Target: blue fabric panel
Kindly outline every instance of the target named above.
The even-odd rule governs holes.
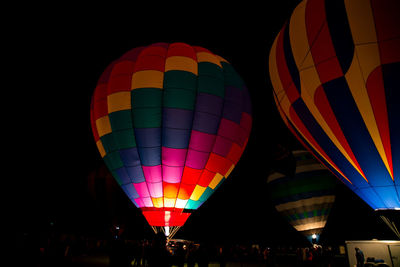
[[[387,186],[393,184],[390,176],[372,140],[359,111],[348,86],[345,77],[341,77],[324,84],[323,87],[336,118],[354,154],[371,186]]]
[[[139,195],[136,190],[132,183],[128,183],[130,184],[122,185],[121,186],[121,187],[126,194],[129,198],[138,198],[139,196]]]
[[[184,109],[164,108],[163,109],[163,120],[162,124],[163,128],[185,129],[191,129],[193,120],[193,111]]]
[[[217,134],[219,126],[220,121],[220,117],[208,113],[198,112],[196,110],[193,125],[193,130],[211,134]]]
[[[198,111],[213,114],[219,117],[222,113],[224,103],[224,99],[218,96],[204,93],[198,93],[197,97],[196,102],[195,110]]]
[[[244,90],[240,90],[235,87],[229,86],[227,86],[225,92],[225,100],[223,112],[223,117],[230,120],[235,122],[238,124],[240,124],[241,117],[242,113],[242,109],[243,97],[242,97]]]
[[[161,165],[161,147],[138,147],[139,155],[140,155],[141,163],[144,166],[154,166]]]
[[[135,147],[136,148],[132,148],[119,150],[120,157],[125,167],[126,165],[127,167],[140,165],[140,159],[137,148]]]
[[[137,147],[160,147],[161,145],[161,128],[135,128],[135,135],[136,139]],[[140,157],[142,156],[141,154]]]
[[[191,131],[191,130],[172,129],[170,128],[163,128],[162,137],[162,146],[170,148],[183,149],[189,148],[188,147],[190,139]]]
[[[400,184],[400,111],[399,107],[400,93],[400,81],[399,77],[400,69],[400,63],[400,62],[382,65],[382,71],[385,89],[387,108],[390,131],[390,135],[392,158],[393,163],[394,181],[398,187]],[[399,195],[400,191],[397,190]]]
[[[381,198],[377,195],[374,189],[370,187],[365,187],[367,188],[360,188],[358,191],[362,193],[358,195],[363,198],[373,209],[380,208],[387,208],[385,204]],[[372,202],[372,206],[371,204]]]
[[[145,179],[141,165],[137,165],[139,166],[127,167],[126,170],[130,178],[133,183],[140,183],[145,181]]]
[[[116,169],[115,172],[118,175],[119,179],[118,183],[123,185],[126,184],[131,183],[131,180],[127,171],[125,167],[121,167],[123,168]]]
[[[310,112],[305,104],[300,98],[294,102],[292,106],[298,115],[301,114],[300,118],[305,126],[309,131],[314,138],[324,151],[333,161],[338,167],[351,181],[355,187],[366,186],[368,185],[364,178],[359,174],[343,155],[334,144],[319,125]]]
[[[385,204],[386,207],[391,209],[398,208],[400,207],[400,200],[396,190],[394,186],[389,186],[385,187],[374,187],[374,189],[380,197]]]

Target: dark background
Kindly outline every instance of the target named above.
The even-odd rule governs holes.
[[[7,43],[10,47],[5,54],[11,60],[7,64],[10,71],[6,78],[10,80],[6,89],[12,95],[3,98],[4,104],[12,104],[4,117],[9,137],[3,139],[6,148],[8,160],[3,168],[11,172],[2,178],[12,183],[3,189],[12,192],[5,203],[11,212],[7,219],[10,228],[18,232],[36,232],[45,231],[51,223],[61,231],[101,236],[106,235],[111,223],[101,205],[93,201],[87,189],[87,176],[103,163],[91,134],[89,114],[90,99],[100,75],[110,62],[132,48],[157,42],[183,42],[204,47],[228,60],[244,80],[251,94],[253,109],[253,127],[248,145],[241,159],[230,176],[216,193],[190,217],[185,225],[175,237],[181,238],[225,242],[262,242],[276,244],[304,243],[304,238],[288,225],[273,208],[266,194],[266,180],[271,168],[271,162],[276,144],[282,144],[292,149],[301,148],[282,122],[273,102],[271,85],[268,72],[268,60],[269,50],[275,37],[299,1],[289,0],[269,3],[223,6],[217,9],[214,5],[197,3],[187,7],[160,6],[157,2],[144,6],[101,6],[102,12],[97,10],[98,6],[36,6],[32,10],[28,7],[9,21],[14,27],[7,30]],[[323,243],[342,244],[344,240],[365,239],[393,239],[394,235],[379,219],[370,207],[338,181],[337,199],[321,239]],[[121,192],[114,213],[124,223],[126,235],[132,238],[151,238],[153,232],[138,209],[134,207]]]

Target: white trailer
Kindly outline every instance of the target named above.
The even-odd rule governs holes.
[[[364,256],[366,262],[368,258],[373,258],[376,260],[383,260],[388,266],[393,267],[400,267],[400,241],[376,240],[367,240],[365,241],[345,241],[346,245],[348,258],[350,267],[355,267],[357,263],[356,258],[356,253],[355,248],[358,247],[363,252]],[[377,263],[370,266],[379,266]]]

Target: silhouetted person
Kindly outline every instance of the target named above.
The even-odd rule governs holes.
[[[154,238],[149,251],[148,260],[149,267],[165,267],[170,266],[170,256],[168,251],[166,247],[166,239],[163,233],[159,232],[161,233],[156,234],[155,238]]]
[[[365,260],[363,252],[357,247],[355,249],[356,253],[357,267],[364,267],[364,262]]]
[[[183,267],[185,262],[185,251],[182,243],[177,243],[177,248],[175,252],[175,257],[177,266],[179,267]]]
[[[198,256],[198,263],[199,267],[208,267],[209,262],[209,258],[208,253],[206,246],[202,244],[203,245],[200,245]]]
[[[187,267],[194,267],[197,259],[197,249],[195,245],[191,243],[190,245],[189,243],[188,250],[187,263]]]

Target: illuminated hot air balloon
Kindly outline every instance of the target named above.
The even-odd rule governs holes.
[[[283,119],[294,134],[309,149],[340,179],[375,210],[400,210],[400,81],[400,2],[396,0],[372,0],[368,1],[354,0],[335,1],[309,0],[300,3],[294,11],[290,19],[277,36],[270,51],[269,68],[276,103]]]
[[[198,208],[206,201],[228,176],[238,162],[249,138],[252,122],[250,97],[243,81],[229,63],[222,58],[203,48],[182,43],[158,43],[153,45],[133,49],[109,65],[100,78],[92,98],[91,113],[91,122],[95,140],[100,153],[116,180],[136,207],[140,208],[148,222],[156,232],[161,228],[167,236],[171,236],[185,223],[192,211]]]
[[[293,151],[296,162],[296,169],[294,175],[283,174],[280,172],[273,172],[267,179],[269,195],[276,209],[294,228],[305,236],[311,243],[313,239],[319,240],[319,237],[326,224],[328,216],[335,199],[334,191],[335,187],[335,179],[333,174],[313,157],[312,154],[306,151]]]

